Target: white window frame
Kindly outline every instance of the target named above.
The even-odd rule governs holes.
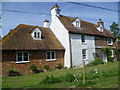
[[[41,40],[41,32],[40,31],[38,32],[38,31],[36,31],[33,33],[34,34],[33,36],[34,36],[34,38],[35,40]],[[36,33],[36,37],[35,37],[35,33]],[[39,32],[39,35],[38,35]],[[38,36],[40,36],[38,37]]]
[[[111,52],[111,57],[114,57],[114,50],[110,50]]]
[[[56,60],[56,53],[55,51],[46,51],[46,61],[52,61]],[[47,53],[50,52],[50,59],[47,59]],[[54,52],[54,56],[55,58],[53,60],[52,57],[52,52]]]
[[[82,60],[86,60],[87,60],[87,49],[82,49]],[[85,50],[85,52],[86,58],[84,59],[83,56],[83,50]]]
[[[80,22],[78,21],[76,21],[76,27],[79,28],[80,28]]]
[[[113,45],[113,43],[112,38],[108,38],[107,41],[108,45]],[[110,41],[112,43],[109,43],[109,39]]]
[[[27,51],[20,51],[16,52],[16,63],[25,63],[30,62],[29,59],[29,52]],[[27,52],[28,54],[28,61],[24,61],[24,54],[23,56],[24,52]],[[18,61],[18,53],[22,53],[22,60],[20,61]]]

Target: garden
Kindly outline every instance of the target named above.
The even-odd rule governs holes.
[[[3,77],[3,88],[84,88],[82,87],[91,88],[118,88],[118,65],[119,61],[103,63],[101,60],[97,59],[96,61],[92,62],[88,65],[85,68],[85,83],[83,83],[83,68],[72,68],[66,69],[68,68],[62,68],[60,64],[56,65],[56,68],[59,70],[48,70],[48,69],[49,67],[50,66],[45,66],[46,70],[47,70],[49,71],[44,72],[40,73],[36,73],[25,75],[18,76],[14,77]],[[31,69],[32,71],[33,66],[35,69],[35,66],[33,65],[29,67],[32,67]],[[39,70],[41,70],[40,68]],[[34,70],[33,71],[34,73]]]

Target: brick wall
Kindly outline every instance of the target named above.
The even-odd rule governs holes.
[[[63,67],[64,65],[64,51],[56,51],[56,60],[54,61],[46,61],[46,51],[29,51],[29,56],[30,62],[26,63],[16,63],[16,52],[18,51],[3,51],[2,54],[2,73],[3,75],[7,75],[9,69],[19,69],[19,72],[22,74],[26,74],[31,73],[31,70],[27,67],[29,66],[33,64],[34,64],[38,67],[42,68],[43,70],[44,65],[49,65],[50,67],[50,69],[54,69],[57,63],[62,63]]]
[[[114,39],[113,40],[113,45],[108,45],[107,40],[107,38],[101,37],[95,37],[95,46],[105,46],[116,47],[116,43]]]

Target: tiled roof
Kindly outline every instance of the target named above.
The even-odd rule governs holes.
[[[48,28],[41,27],[29,25],[21,24],[18,26],[8,34],[2,39],[2,49],[5,50],[64,50],[63,46],[61,44],[57,39],[50,29]],[[42,40],[34,40],[30,32],[35,28],[36,27],[37,27],[41,30],[42,34]]]
[[[78,29],[71,23],[78,17],[73,18],[75,17],[70,17],[61,15],[58,17],[59,19],[63,24],[66,29],[71,33],[79,33],[83,34],[94,35],[108,37],[115,38],[115,36],[108,31],[108,30],[104,28],[103,32],[99,32],[96,28],[97,28],[97,24],[95,24],[81,20],[80,19],[81,23],[81,27],[82,28]]]

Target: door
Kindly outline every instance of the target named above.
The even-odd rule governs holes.
[[[104,51],[103,61],[106,62],[107,62],[107,55]]]

